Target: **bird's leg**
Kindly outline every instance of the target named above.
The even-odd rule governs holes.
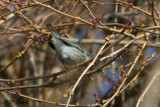
[[[68,70],[66,69],[68,69],[64,63],[61,64],[63,64],[66,71]]]
[[[80,70],[81,71],[82,70],[80,66],[77,65],[79,64],[76,64],[78,72]]]

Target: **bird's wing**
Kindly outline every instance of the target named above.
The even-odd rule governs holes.
[[[65,44],[76,48],[83,52],[84,51],[82,46],[81,46],[78,44],[77,43],[66,40],[65,40],[62,38],[60,38]]]

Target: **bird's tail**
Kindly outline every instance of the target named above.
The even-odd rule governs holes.
[[[55,38],[60,38],[59,34],[57,33],[51,24],[47,24],[47,27],[51,33],[52,37],[54,38],[57,37]]]

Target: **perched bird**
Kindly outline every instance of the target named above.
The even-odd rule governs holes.
[[[66,65],[74,65],[82,62],[90,58],[90,55],[88,51],[84,48],[78,44],[68,40],[63,39],[53,28],[51,24],[47,24],[47,27],[51,33],[53,39],[53,43],[52,41],[53,44],[49,43],[50,46],[55,50],[57,55],[59,59],[63,64],[65,67],[66,68],[65,64]]]

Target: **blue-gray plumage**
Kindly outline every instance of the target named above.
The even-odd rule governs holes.
[[[80,63],[90,58],[90,56],[87,50],[78,44],[68,40],[65,40],[59,36],[59,35],[53,28],[51,24],[47,24],[47,26],[51,33],[53,40],[54,47],[57,55],[60,61],[64,64],[68,65],[72,65]]]

